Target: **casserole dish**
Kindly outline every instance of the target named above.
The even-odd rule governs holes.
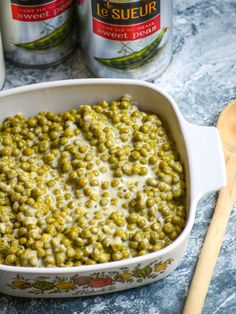
[[[105,79],[86,79],[84,80],[71,80],[37,84],[5,91],[0,94],[0,121],[10,115],[22,113],[26,116],[32,116],[41,111],[50,111],[61,112],[84,103],[92,104],[104,99],[108,101],[120,98],[123,95],[130,95],[140,106],[143,111],[150,111],[158,115],[166,124],[171,133],[184,164],[187,186],[186,205],[188,216],[185,228],[180,236],[170,245],[159,251],[142,256],[136,257],[121,261],[100,264],[60,268],[35,268],[0,265],[0,292],[11,295],[25,297],[71,297],[100,294],[127,289],[150,283],[160,279],[171,273],[181,262],[194,221],[197,202],[203,194],[217,190],[223,187],[226,181],[223,153],[219,135],[217,129],[213,127],[207,127],[193,126],[184,120],[174,100],[164,91],[146,82],[131,80]]]

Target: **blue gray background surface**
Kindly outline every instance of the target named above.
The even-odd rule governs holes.
[[[205,0],[175,0],[174,5],[174,56],[172,62],[163,75],[156,80],[155,84],[166,89],[176,100],[184,116],[189,122],[200,125],[215,125],[218,116],[224,106],[236,96],[236,2],[232,0],[217,0],[213,1]],[[24,299],[9,297],[0,294],[0,314],[62,313],[71,314],[113,314],[117,313],[142,314],[180,314],[183,306],[202,243],[212,215],[216,200],[216,193],[203,197],[198,205],[195,223],[183,262],[179,268],[165,279],[150,285],[123,292],[88,298],[48,300]],[[236,212],[234,207],[230,220],[225,238],[202,314],[236,314]],[[91,76],[82,63],[79,50],[64,63],[55,67],[44,70],[21,69],[7,63],[7,79],[4,89],[45,81],[75,78],[86,78]]]

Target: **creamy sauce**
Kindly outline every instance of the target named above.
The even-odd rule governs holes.
[[[112,145],[109,149],[111,155],[114,150],[127,148],[127,152],[121,154],[123,167],[127,161],[127,166],[136,165],[146,167],[146,175],[135,174],[127,175],[123,172],[121,176],[116,175],[111,163],[104,158],[104,152],[98,152],[96,145],[92,145],[86,137],[86,131],[68,138],[68,143],[55,149],[55,158],[50,164],[49,171],[44,171],[40,176],[36,171],[30,172],[24,171],[20,166],[18,158],[12,158],[5,172],[13,171],[11,182],[13,186],[20,180],[31,190],[31,194],[36,190],[41,188],[41,185],[46,185],[46,189],[42,187],[42,194],[38,195],[37,202],[41,202],[41,206],[35,207],[35,204],[24,203],[24,210],[19,211],[21,204],[21,199],[13,199],[12,209],[17,211],[21,217],[22,223],[29,231],[36,242],[46,235],[46,239],[44,239],[46,258],[37,257],[37,251],[27,249],[22,254],[21,260],[25,263],[34,266],[44,266],[46,260],[53,259],[58,253],[64,256],[68,255],[68,245],[62,241],[61,234],[75,226],[83,233],[83,223],[88,228],[94,227],[97,231],[95,233],[97,240],[108,248],[122,245],[127,247],[127,251],[131,256],[135,256],[135,250],[129,247],[129,235],[140,229],[136,227],[131,231],[127,218],[130,214],[131,202],[138,198],[138,193],[141,193],[141,201],[146,205],[149,195],[143,192],[147,187],[157,186],[158,182],[156,172],[159,168],[160,157],[154,165],[147,162],[142,165],[140,160],[130,162],[126,155],[134,151],[134,130],[129,126],[128,138],[126,142],[122,142],[119,130],[123,123],[112,124],[109,119],[95,121],[101,130],[108,128]],[[159,189],[153,196],[156,202],[149,206],[145,205],[140,217],[145,223],[145,227],[151,227],[154,222],[158,222],[161,229],[166,221],[159,210],[159,204],[169,204],[166,200],[161,200]],[[77,161],[83,161],[90,156],[85,165],[74,170],[75,182],[70,178],[72,171],[61,171],[62,153],[66,151],[66,146],[71,144],[77,149],[80,157]],[[43,153],[34,154],[32,157],[22,156],[20,162],[24,161],[40,169],[45,165],[45,156],[52,152],[51,148]],[[160,146],[171,141],[165,132],[160,135],[156,132],[156,144],[149,151],[146,159],[153,155],[157,155]],[[98,252],[97,241],[90,243],[80,235],[76,240],[82,241],[88,255]],[[181,182],[178,180],[170,185],[164,182],[165,193],[181,188]],[[94,117],[87,114],[84,118],[85,128],[91,129],[94,123]],[[120,218],[126,222],[121,225],[117,225],[109,218],[112,213],[118,213]],[[53,225],[55,221],[59,227],[58,235],[52,236],[48,230],[48,226]],[[9,194],[13,187],[4,182],[0,182],[0,190]],[[0,222],[0,233],[4,234],[7,226],[9,226],[9,220]],[[136,119],[137,130],[143,125],[142,118],[147,115],[142,112],[140,117]],[[78,125],[70,120],[65,126],[75,132]],[[128,236],[126,240],[116,235],[117,229],[122,229]],[[79,186],[78,181],[79,177],[87,180],[85,186]],[[137,106],[132,106],[128,113],[129,117],[137,110]],[[70,165],[76,160],[68,153],[67,158]],[[148,212],[150,208],[154,212],[153,219],[149,219]],[[155,122],[149,121],[145,124],[151,128]],[[19,230],[14,229],[15,236],[19,238]],[[86,146],[86,151],[81,153],[79,149]],[[62,131],[58,131],[58,138],[62,135]],[[148,240],[143,238],[144,245]],[[33,138],[31,146],[35,145]],[[80,176],[77,170],[81,169]],[[113,186],[114,181],[119,182]],[[144,144],[140,142],[140,148]],[[0,150],[4,147],[0,144]],[[170,152],[174,152],[171,147]],[[33,230],[29,227],[33,225]],[[47,266],[51,266],[49,261]]]

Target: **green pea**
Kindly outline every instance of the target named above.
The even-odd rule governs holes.
[[[145,133],[149,133],[150,127],[148,125],[144,124],[138,129],[141,131],[141,132],[147,134]]]
[[[30,127],[36,127],[38,123],[36,119],[34,118],[29,118],[27,122]]]
[[[164,224],[163,230],[167,233],[168,233],[168,234],[173,232],[174,231],[174,227],[171,223],[168,223]]]
[[[3,157],[4,156],[10,156],[11,155],[11,151],[12,151],[10,147],[4,147],[6,148],[2,148],[0,151],[0,155]]]
[[[133,151],[131,154],[132,159],[135,160],[135,161],[140,159],[140,157],[141,157],[139,152],[137,151]]]
[[[8,265],[15,265],[15,264],[17,260],[17,259],[16,255],[12,254],[8,255],[5,259],[5,264]]]
[[[2,140],[3,145],[10,146],[13,144],[12,138],[10,137],[3,137],[3,142]]]
[[[139,175],[143,176],[147,175],[148,171],[147,168],[142,166],[143,167],[140,167],[139,171]]]

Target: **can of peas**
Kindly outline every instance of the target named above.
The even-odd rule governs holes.
[[[89,69],[95,76],[100,77],[130,78],[151,81],[161,74],[166,68],[170,61],[172,56],[172,0],[85,0],[79,0],[77,5],[80,23],[80,36],[83,59]]]
[[[5,0],[0,2],[0,17],[3,41],[4,52],[7,59],[17,64],[32,67],[39,67],[51,65],[61,61],[73,51],[76,43],[76,14],[73,0]]]

